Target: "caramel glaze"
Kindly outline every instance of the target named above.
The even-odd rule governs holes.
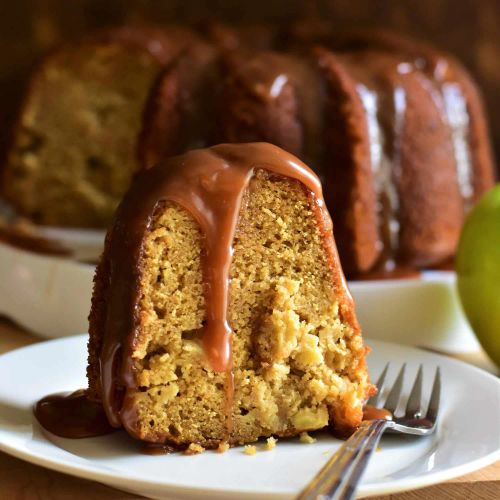
[[[432,269],[439,271],[455,271],[455,257],[452,257],[432,267]]]
[[[448,126],[455,159],[458,186],[463,200],[464,211],[469,210],[474,192],[473,185],[473,169],[470,150],[466,100],[459,85],[453,82],[453,69],[447,61],[428,49],[418,57],[416,53],[404,55],[396,46],[385,46],[385,51],[368,49],[364,46],[358,51],[341,55],[340,59],[356,82],[357,91],[366,113],[370,145],[370,151],[379,219],[379,227],[381,255],[373,271],[375,279],[391,279],[395,277],[407,277],[404,266],[400,273],[397,269],[401,265],[398,261],[399,241],[401,231],[399,183],[403,165],[400,151],[406,111],[406,102],[404,80],[406,74],[416,72],[421,80],[431,92],[433,99],[441,113],[443,122]]]
[[[174,157],[139,175],[118,209],[112,231],[108,235],[108,251],[105,255],[110,269],[102,347],[99,355],[102,401],[98,403],[88,400],[84,390],[72,394],[48,396],[37,403],[34,412],[41,425],[56,435],[77,438],[101,435],[122,426],[137,437],[135,408],[132,395],[137,391],[132,351],[140,329],[139,309],[142,269],[143,241],[157,210],[164,201],[174,202],[188,211],[198,223],[204,237],[203,269],[206,312],[202,341],[206,357],[215,371],[227,373],[225,406],[227,438],[231,436],[233,385],[232,360],[232,331],[228,320],[229,272],[233,250],[232,243],[243,194],[256,169],[264,169],[274,175],[283,176],[299,181],[309,193],[322,235],[342,316],[345,321],[355,324],[352,299],[341,270],[332,234],[332,223],[324,203],[320,181],[310,169],[296,158],[277,147],[266,143],[250,143],[237,145],[221,145],[202,150],[194,150],[182,156]],[[169,447],[149,448],[146,452],[156,454],[170,451]]]
[[[172,453],[179,450],[175,448],[166,444],[146,443],[141,449],[141,453],[148,455],[164,455]]]
[[[412,267],[399,265],[389,269],[387,265],[380,268],[376,268],[366,273],[350,276],[349,279],[353,281],[366,281],[389,280],[415,279],[420,277],[421,275],[420,271]]]
[[[298,125],[300,129],[296,137],[291,136],[288,130],[283,137],[275,137],[276,144],[301,157],[308,163],[314,166],[316,172],[320,173],[322,165],[323,154],[322,141],[318,141],[323,127],[323,107],[325,96],[324,83],[317,68],[311,60],[298,54],[284,54],[270,51],[266,51],[252,56],[242,64],[236,63],[238,76],[249,92],[262,101],[268,103],[279,98],[286,87],[291,87],[294,97],[297,101]]]
[[[379,245],[381,253],[377,267],[385,272],[395,266],[393,264],[397,257],[400,227],[399,214],[400,202],[397,181],[401,168],[400,148],[405,108],[404,99],[404,89],[398,85],[394,77],[399,58],[392,54],[374,53],[370,51],[341,56],[342,61],[356,81],[356,89],[365,110],[370,146],[370,155],[374,186],[377,202],[377,212],[379,220]]]
[[[370,405],[366,405],[363,410],[363,420],[392,420],[393,416],[391,412],[387,410],[382,408],[378,408]]]
[[[274,174],[297,180],[310,192],[322,232],[342,313],[345,316],[352,307],[352,300],[343,277],[331,232],[331,220],[324,204],[320,181],[310,169],[293,156],[275,146],[264,143],[249,143],[238,145],[221,145],[203,150],[194,150],[184,155],[173,158],[139,175],[118,209],[109,244],[108,256],[111,272],[107,294],[107,306],[100,359],[102,402],[110,424],[115,427],[123,426],[133,435],[137,435],[133,395],[137,391],[132,355],[133,345],[139,333],[139,307],[143,241],[159,203],[165,201],[174,202],[188,211],[200,226],[205,242],[203,264],[206,315],[202,338],[205,354],[214,370],[227,373],[226,391],[228,434],[231,430],[232,366],[231,343],[232,333],[228,318],[229,272],[232,254],[232,242],[243,194],[255,170],[264,169]],[[355,322],[355,317],[343,317],[346,321]]]
[[[137,152],[142,168],[149,168],[158,163],[161,159],[179,154],[190,149],[205,147],[215,143],[215,120],[207,120],[207,116],[216,116],[214,92],[220,79],[219,54],[211,45],[198,42],[181,54],[173,64],[167,65],[156,81],[145,106],[143,125],[137,147]]]
[[[118,43],[123,44],[132,50],[136,49],[145,50],[162,65],[170,64],[180,54],[188,48],[190,43],[194,41],[198,41],[198,36],[190,30],[182,27],[174,26],[162,27],[150,25],[145,26],[123,26],[111,28],[106,28],[91,34],[86,38],[87,42],[102,43]]]
[[[107,434],[115,430],[109,423],[103,408],[100,403],[89,400],[86,395],[85,390],[79,390],[70,394],[64,393],[47,396],[37,402],[34,408],[34,413],[37,419],[43,428],[55,435],[66,438],[71,438],[75,439],[99,436]]]
[[[363,421],[376,420],[393,420],[393,415],[389,411],[382,408],[377,408],[371,405],[365,405],[363,409]],[[330,428],[330,433],[336,438],[342,440],[347,440],[351,436],[355,429],[349,428]]]

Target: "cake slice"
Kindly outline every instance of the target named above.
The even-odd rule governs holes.
[[[81,227],[107,227],[120,199],[129,185],[137,164],[135,150],[144,106],[151,87],[161,70],[178,56],[194,34],[181,28],[160,29],[143,27],[108,30],[74,43],[68,43],[48,54],[33,73],[15,129],[1,180],[2,194],[23,215],[40,224]]]
[[[320,182],[314,173],[296,158],[271,144],[256,143],[237,145],[221,145],[172,158],[140,174],[122,202],[107,237],[104,253],[97,270],[90,319],[89,362],[89,398],[102,401],[111,425],[125,428],[132,436],[150,443],[165,443],[183,449],[194,443],[205,447],[252,442],[263,436],[289,436],[329,426],[342,433],[351,431],[361,423],[363,403],[374,388],[369,381],[360,329],[355,316],[353,303],[345,283],[333,240],[331,221],[323,201]]]

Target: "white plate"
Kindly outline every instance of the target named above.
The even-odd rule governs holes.
[[[284,499],[292,498],[322,466],[340,442],[324,433],[314,445],[300,444],[297,439],[281,440],[273,451],[259,451],[253,456],[244,455],[240,446],[220,455],[210,451],[194,456],[175,455],[149,456],[138,453],[139,445],[123,432],[92,439],[68,440],[45,434],[33,420],[31,407],[35,401],[49,393],[73,390],[85,386],[86,335],[41,343],[0,356],[0,449],[15,456],[46,467],[154,498],[251,498]],[[423,363],[426,375],[424,395],[429,392],[432,375],[437,364],[441,366],[444,381],[440,424],[436,435],[428,438],[389,436],[383,438],[380,452],[376,453],[359,489],[362,495],[384,494],[433,484],[480,468],[500,459],[500,380],[469,365],[416,349],[378,341],[369,341],[373,351],[369,358],[370,371],[376,377],[387,360],[393,363],[390,380],[403,360],[407,362],[409,379],[414,376],[419,363]]]
[[[349,286],[356,302],[358,317],[366,335],[372,338],[410,345],[415,345],[452,353],[473,353],[481,349],[462,312],[455,287],[455,275],[451,272],[426,272],[418,279],[349,282]],[[0,314],[6,315],[25,328],[44,338],[54,338],[77,334],[87,330],[94,266],[63,258],[40,255],[0,243]]]

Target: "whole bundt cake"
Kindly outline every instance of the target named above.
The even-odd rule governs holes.
[[[347,277],[392,275],[401,269],[433,267],[453,257],[465,212],[493,182],[493,168],[484,115],[477,89],[463,68],[454,59],[422,44],[384,33],[333,35],[332,28],[311,29],[303,25],[273,30],[262,26],[236,30],[216,23],[196,32],[186,28],[159,30],[138,28],[115,32],[61,48],[43,62],[31,83],[4,171],[2,193],[21,213],[43,224],[106,227],[114,209],[129,184],[134,171],[154,165],[163,158],[213,144],[264,141],[278,145],[313,166],[322,179],[327,206],[331,209],[340,254]]]
[[[102,402],[111,426],[125,428],[132,436],[151,443],[165,443],[183,449],[195,444],[213,448],[223,443],[248,443],[266,435],[290,436],[328,426],[345,433],[361,424],[363,404],[373,388],[369,381],[362,338],[336,252],[330,217],[324,204],[320,182],[316,175],[295,157],[268,143],[221,145],[193,151],[165,161],[139,175],[121,203],[106,240],[104,253],[97,269],[90,318],[89,363],[89,399]]]
[[[335,232],[344,269],[349,277],[390,275],[398,269],[432,267],[453,257],[464,216],[472,205],[494,182],[493,166],[485,120],[478,91],[469,76],[457,61],[425,45],[384,33],[361,34],[335,37],[329,32],[318,35],[300,34],[275,44],[280,50],[250,50],[243,48],[225,53],[221,58],[221,81],[205,83],[217,97],[217,111],[209,114],[203,123],[210,128],[205,144],[215,141],[234,142],[267,141],[282,147],[313,166],[323,180],[326,203],[333,213]],[[179,129],[171,127],[165,107],[157,104],[149,108],[145,115],[143,140],[139,142],[143,167],[147,168],[166,154],[177,154],[183,143],[175,139]],[[162,74],[149,102],[161,101],[162,89],[171,88],[178,79],[175,67],[182,65],[183,56]],[[180,109],[183,90],[168,95],[169,106]],[[158,145],[172,144],[167,151],[147,140],[155,136]]]

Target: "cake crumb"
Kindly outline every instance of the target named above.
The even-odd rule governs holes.
[[[257,451],[257,450],[256,446],[252,445],[245,445],[243,450],[245,454],[250,455],[255,455]]]
[[[269,451],[275,448],[278,441],[278,440],[271,436],[272,437],[267,438],[265,447],[266,451]]]
[[[219,443],[218,447],[215,451],[218,453],[224,453],[229,450],[230,447],[228,443],[223,441]]]
[[[191,443],[187,449],[184,452],[185,455],[192,455],[199,454],[205,451],[204,447],[196,443]]]
[[[302,432],[300,435],[300,439],[299,437],[301,443],[310,444],[315,443],[317,440],[311,436],[306,432]]]

